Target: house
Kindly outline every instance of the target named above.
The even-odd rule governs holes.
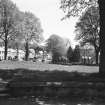
[[[7,58],[8,60],[12,60],[12,59],[16,58],[17,54],[17,51],[15,49],[9,48],[8,49]],[[4,60],[4,52],[5,54],[4,46],[0,46],[0,60]],[[19,50],[18,57],[19,60],[21,61],[23,58],[25,54],[26,53],[22,50]]]
[[[0,60],[3,60],[4,58],[4,47],[0,47]]]
[[[80,49],[81,59],[82,63],[87,64],[93,64],[95,61],[95,54],[94,47],[91,45],[88,44],[82,47],[80,47]]]

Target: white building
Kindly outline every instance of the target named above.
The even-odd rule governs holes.
[[[19,61],[22,61],[25,55],[25,52],[23,50],[19,50],[19,56],[18,57]]]
[[[4,58],[4,47],[0,47],[0,60],[3,60]]]
[[[29,59],[33,59],[35,56],[35,51],[33,49],[29,49],[30,53],[29,51]]]
[[[14,59],[17,55],[17,51],[15,49],[9,48],[8,47],[7,59]],[[4,52],[4,46],[0,46],[0,60],[4,60],[4,54],[5,50]],[[20,62],[23,58],[25,54],[26,53],[22,50],[19,50],[18,60],[19,58]]]

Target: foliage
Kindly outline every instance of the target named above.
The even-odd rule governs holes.
[[[17,15],[19,11],[18,10],[18,9],[15,4],[14,4],[9,0],[1,0],[0,3],[0,38],[4,41],[5,45],[5,52],[4,57],[6,61],[7,56],[8,42],[8,41],[13,39],[15,35],[14,33],[15,27],[17,23],[18,19]]]
[[[78,30],[80,30],[81,34],[79,32],[79,37],[76,39],[81,39],[81,36],[83,36],[82,38],[84,39],[84,35],[88,33],[88,35],[86,35],[84,42],[82,39],[83,44],[85,42],[93,43],[92,44],[95,48],[96,58],[96,62],[98,65],[98,61],[99,45],[99,29],[97,32],[97,30],[99,27],[99,17],[98,0],[61,0],[61,7],[60,7],[65,13],[65,17],[62,19],[68,18],[72,16],[79,16],[81,21],[85,20],[83,21],[85,21],[85,25],[84,22],[80,24],[81,23],[77,23],[77,27],[78,26],[82,27],[77,29]],[[91,34],[92,33],[91,37],[89,34]],[[82,33],[81,31],[82,28]],[[95,41],[92,40],[94,39]],[[93,44],[94,41],[94,46]],[[94,36],[93,34],[94,32]],[[95,35],[95,39],[94,37]]]
[[[1,0],[0,3],[0,34],[1,32],[0,36],[1,34],[0,38],[3,40],[5,40],[5,34],[8,33],[7,37],[9,41],[9,39],[11,39],[13,34],[11,33],[15,32],[12,30],[14,30],[14,26],[15,26],[18,20],[16,19],[18,19],[17,16],[19,11],[15,4],[14,4],[9,0]]]
[[[61,4],[60,8],[64,11],[65,15],[65,17],[63,19],[67,18],[71,16],[79,16],[87,9],[92,6],[98,6],[98,5],[97,1],[99,0],[61,0]]]
[[[48,52],[51,52],[52,54],[53,61],[56,61],[56,63],[59,59],[59,57],[66,56],[67,51],[66,44],[63,38],[62,38],[57,35],[51,35],[49,39],[47,41],[47,48],[46,48]]]
[[[70,46],[68,49],[67,53],[67,57],[70,63],[72,61],[73,51],[72,47]]]
[[[95,7],[92,7],[90,8],[84,13],[85,14],[80,17],[79,22],[76,23],[76,31],[78,32],[76,38],[78,40],[82,41],[84,43],[88,43],[88,42],[93,45],[95,44],[98,48],[99,44],[99,27],[100,29],[99,23],[99,19],[100,21],[99,16],[99,9]]]
[[[31,13],[30,12],[27,12],[23,13],[23,15],[24,16],[22,21],[20,25],[17,27],[20,28],[20,32],[22,33],[25,43],[26,41],[30,41],[34,40],[38,42],[40,42],[40,41],[42,38],[42,33],[43,31],[41,27],[40,20],[35,16]]]
[[[72,58],[72,62],[79,62],[80,60],[80,49],[78,45],[76,45],[74,50],[73,53]]]
[[[25,47],[26,54],[25,55],[25,59],[28,60],[29,52],[29,45],[30,43],[28,42],[35,42],[33,41],[38,42],[40,42],[42,39],[43,38],[42,33],[43,31],[41,27],[40,20],[35,16],[31,13],[30,12],[27,12],[23,13],[23,19],[20,24],[19,24],[17,28],[20,34],[21,34],[22,42],[24,43]]]
[[[99,8],[95,7],[91,7],[80,17],[79,22],[76,23],[76,30],[77,34],[76,36],[76,40],[79,40],[82,45],[86,45],[84,44],[89,43],[94,46],[95,50],[96,58],[96,63],[98,63],[98,59],[99,47],[99,34],[100,30],[99,32],[100,26],[100,19],[99,12]]]
[[[24,42],[25,44],[25,48],[27,55],[26,53],[27,57],[26,55],[27,59],[28,57],[27,53],[28,55],[29,51],[28,53],[29,46],[28,48],[29,45],[29,42],[35,41],[38,42],[42,41],[43,39],[42,33],[43,31],[41,27],[40,20],[35,16],[31,13],[29,12],[22,12],[19,10],[18,9],[15,4],[11,3],[13,2],[9,0],[1,0],[0,3],[0,38],[4,41],[5,49],[5,61],[7,57],[8,46],[9,47],[10,47],[14,48],[19,49],[19,46],[22,46],[23,47]]]

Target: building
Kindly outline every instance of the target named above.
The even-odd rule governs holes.
[[[0,47],[0,60],[3,60],[4,58],[4,47]]]
[[[17,54],[17,51],[15,49],[9,48],[8,49],[7,58],[8,60],[12,60],[16,58]],[[20,61],[24,58],[25,52],[23,50],[19,50],[18,53],[18,60],[20,60]],[[4,51],[4,46],[0,46],[0,60],[4,60],[4,55],[5,49]]]
[[[82,47],[80,47],[81,61],[82,63],[87,64],[94,64],[95,62],[95,54],[94,47],[91,45],[87,44]]]

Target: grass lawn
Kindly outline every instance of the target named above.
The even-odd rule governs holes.
[[[89,73],[95,73],[99,71],[99,67],[97,66],[90,66],[76,65],[69,65],[71,66],[63,65],[50,64],[42,63],[38,63],[27,61],[28,62],[24,61],[0,61],[0,69],[13,69],[22,68],[32,70],[39,70],[43,71],[47,70],[51,71],[56,70],[63,71],[74,72],[75,71]]]
[[[78,99],[79,97],[82,102],[82,104],[79,104],[82,105],[105,105],[101,103],[104,102],[105,92],[105,82],[102,81],[103,80],[105,81],[105,79],[101,78],[99,78],[97,74],[99,67],[97,66],[91,66],[73,65],[68,66],[66,65],[47,64],[43,63],[28,62],[22,61],[23,62],[15,61],[1,61],[0,64],[0,70],[1,68],[0,75],[2,79],[2,76],[4,80],[12,80],[12,82],[10,81],[8,86],[12,86],[17,86],[17,84],[20,84],[20,86],[32,86],[34,85],[30,83],[38,83],[36,84],[40,86],[40,84],[47,83],[52,83],[51,87],[56,86],[53,82],[62,84],[60,85],[58,85],[57,91],[56,91],[52,89],[49,84],[49,88],[47,87],[43,88],[43,91],[41,91],[39,87],[34,89],[36,89],[36,90],[34,95],[39,96],[46,96],[50,97],[51,96],[53,97],[57,96],[62,99],[63,97],[63,99],[67,97],[71,99],[72,96],[78,96],[77,99]],[[29,99],[31,98],[25,99],[19,98],[21,99],[15,98],[17,99],[1,99],[0,101],[0,105],[42,105],[39,103],[35,101],[33,103],[32,100]],[[78,103],[79,102],[74,101],[72,104],[70,101],[68,103],[64,103],[62,104],[59,100],[56,104],[54,99],[54,103],[49,103],[51,102],[46,103],[46,102],[41,104],[43,105],[63,105],[63,104],[68,105],[79,105]],[[20,87],[18,92],[17,89],[15,91],[15,87],[14,88],[10,89],[10,93],[14,91],[15,92],[14,95],[16,92],[18,93],[23,91],[23,95],[24,93],[24,89],[20,91]],[[82,72],[86,72],[84,74],[86,73],[86,75],[80,75],[83,73],[78,73],[74,71]],[[88,100],[87,102],[88,99],[90,103],[91,101],[91,104],[87,104]],[[63,88],[60,86],[63,86],[67,88]],[[87,103],[83,103],[85,100],[86,102]],[[97,104],[97,102],[102,102],[100,103]],[[26,96],[28,94],[27,92]],[[4,69],[6,70],[1,70]],[[9,72],[7,71],[10,70]],[[32,94],[33,96],[33,91]]]

